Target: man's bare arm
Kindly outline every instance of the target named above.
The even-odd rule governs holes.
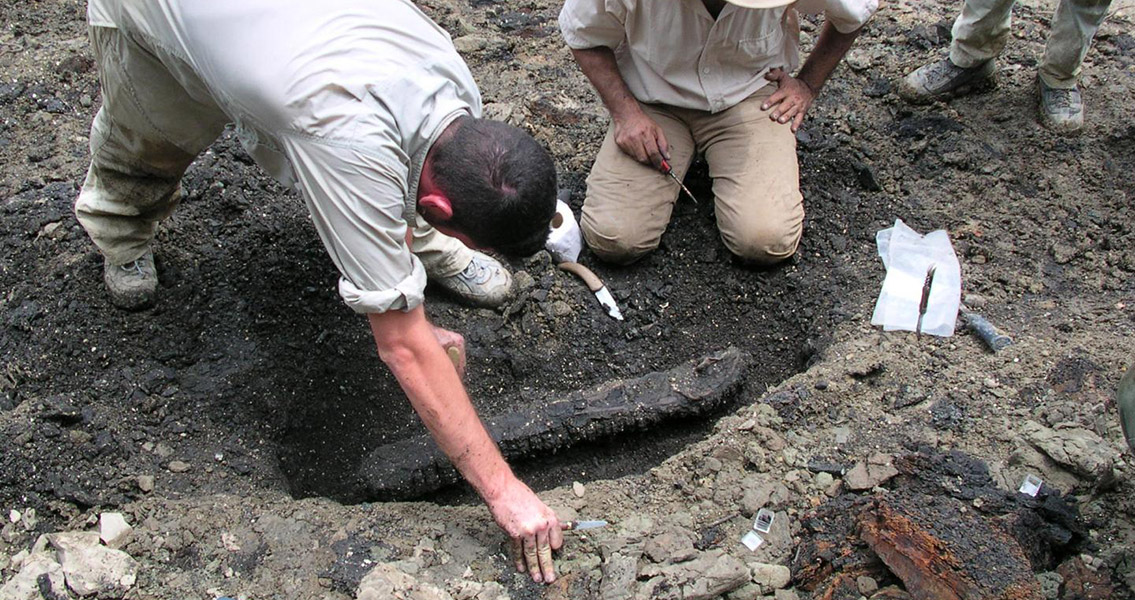
[[[830,22],[826,22],[812,51],[797,75],[793,77],[781,69],[773,69],[766,77],[777,84],[778,88],[761,107],[765,110],[772,109],[771,118],[781,123],[792,122],[792,130],[796,131],[803,121],[805,114],[818,95],[822,87],[859,34],[862,28],[848,33],[840,33]]]
[[[669,159],[668,146],[663,130],[648,116],[644,113],[619,72],[613,50],[603,46],[581,50],[573,49],[573,54],[582,71],[592,83],[610,114],[615,127],[615,141],[623,152],[642,163],[659,167],[663,158]]]
[[[535,581],[552,582],[555,578],[551,550],[562,546],[562,535],[557,517],[526,485],[517,479],[483,426],[461,382],[456,369],[439,342],[439,338],[425,316],[424,309],[420,306],[408,312],[392,311],[368,315],[380,357],[391,369],[415,410],[439,446],[487,504],[496,522],[509,536],[522,554],[517,564],[518,569],[526,568]]]

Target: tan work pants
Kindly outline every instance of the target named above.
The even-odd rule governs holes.
[[[644,111],[664,130],[675,175],[683,178],[696,152],[704,152],[713,182],[717,223],[723,242],[732,253],[749,262],[768,266],[794,254],[802,233],[804,210],[800,191],[795,137],[789,126],[772,121],[760,105],[776,88],[771,84],[730,109],[717,113],[656,105],[642,105]],[[581,228],[588,246],[602,259],[621,264],[631,263],[658,247],[681,188],[672,179],[624,154],[614,140],[613,126],[608,131],[587,181],[587,191],[581,217]]]
[[[1073,89],[1078,82],[1082,62],[1088,51],[1092,39],[1107,13],[1111,0],[1059,0],[1038,74],[1047,86],[1060,89]],[[966,0],[963,10],[954,23],[950,59],[957,66],[969,68],[998,56],[1007,42],[1011,20],[1011,9],[1015,0]]]
[[[100,251],[114,264],[125,264],[145,254],[156,233],[158,223],[173,212],[180,198],[180,179],[192,161],[218,137],[230,119],[216,104],[206,87],[187,64],[159,47],[114,28],[90,27],[90,37],[99,72],[103,103],[93,122],[90,136],[91,164],[75,206],[76,216]],[[469,265],[474,253],[456,239],[445,235],[424,224],[414,232],[411,248],[431,276],[440,277],[456,274]]]

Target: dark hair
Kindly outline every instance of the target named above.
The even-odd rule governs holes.
[[[556,175],[552,159],[546,150],[523,130],[500,122],[463,116],[452,134],[438,141],[431,152],[433,180],[452,202],[453,214],[447,225],[466,235],[479,246],[513,256],[531,255],[543,248],[550,230],[550,221],[555,213]]]

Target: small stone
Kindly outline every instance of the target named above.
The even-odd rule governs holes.
[[[799,600],[799,597],[796,591],[792,589],[777,589],[774,594],[774,600]]]
[[[17,523],[22,519],[22,514],[17,509],[11,509],[9,515],[9,520],[13,523]]]
[[[1036,577],[1040,586],[1042,593],[1047,600],[1057,600],[1060,595],[1060,590],[1061,586],[1064,582],[1063,576],[1056,572],[1044,572],[1036,574]]]
[[[825,472],[820,472],[815,475],[814,480],[816,487],[823,489],[827,489],[834,482],[834,478],[832,474]]]
[[[154,490],[155,480],[153,476],[147,475],[140,475],[137,479],[138,488],[144,493],[149,493]]]
[[[548,309],[552,316],[557,317],[563,317],[572,314],[573,310],[570,304],[561,300],[557,300],[549,303]]]
[[[99,517],[99,528],[100,538],[107,547],[114,549],[119,549],[126,545],[132,539],[133,533],[133,529],[126,521],[124,517],[121,513],[113,512],[102,513]]]
[[[859,576],[856,580],[856,584],[860,594],[868,597],[878,590],[878,583],[872,577],[866,576]]]
[[[33,508],[29,508],[23,513],[22,520],[23,527],[27,531],[33,531],[38,524],[38,520],[36,510]]]
[[[86,596],[98,594],[109,597],[122,597],[126,591],[133,587],[137,577],[138,565],[135,560],[123,552],[99,545],[99,535],[92,532],[68,532],[48,535],[48,540],[58,553],[59,562],[65,574],[68,587],[81,596]]]
[[[43,598],[40,590],[49,591],[53,597],[62,598],[69,598],[65,582],[65,575],[60,565],[45,554],[35,554],[27,557],[19,566],[20,571],[0,587],[0,598],[7,599],[38,599]]]
[[[752,574],[752,581],[761,585],[765,593],[771,593],[775,590],[787,587],[791,579],[791,573],[788,567],[780,565],[761,563],[750,563],[750,567]]]
[[[585,494],[586,490],[585,485],[575,480],[572,484],[572,491],[574,495],[578,498],[582,498]]]
[[[171,472],[176,473],[183,473],[189,470],[191,466],[187,463],[179,460],[175,460],[168,463],[168,468]]]

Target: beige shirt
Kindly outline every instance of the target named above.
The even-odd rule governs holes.
[[[185,64],[164,65],[175,75],[188,69],[208,86],[212,101],[235,122],[237,136],[255,160],[280,182],[302,193],[319,236],[340,273],[339,294],[356,312],[371,313],[412,308],[422,303],[426,279],[424,268],[405,243],[406,228],[415,221],[417,187],[427,151],[447,125],[461,115],[481,116],[481,99],[471,74],[446,33],[407,0],[89,0],[88,17],[92,26],[115,27],[180,57]]]
[[[559,16],[560,30],[569,47],[576,49],[607,47],[614,50],[620,73],[634,96],[640,101],[715,112],[720,112],[740,102],[768,83],[764,76],[771,68],[780,67],[793,72],[799,65],[798,34],[788,11],[821,12],[841,32],[848,33],[864,25],[877,9],[877,0],[804,0],[793,5],[771,9],[745,9],[727,3],[715,20],[700,0],[567,0]]]

